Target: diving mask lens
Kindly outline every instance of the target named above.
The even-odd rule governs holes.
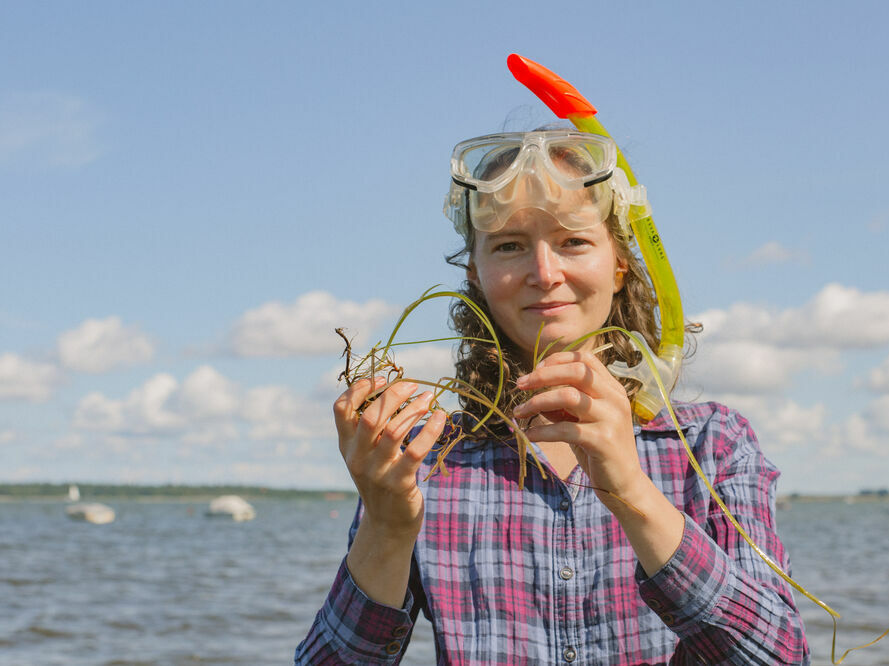
[[[600,181],[610,176],[615,164],[609,159],[608,148],[614,144],[585,141],[579,143],[575,141],[561,141],[557,140],[546,143],[548,161],[553,171],[559,174],[567,186],[583,187],[593,183],[589,181]]]
[[[522,149],[522,141],[502,135],[493,135],[463,142],[456,147],[451,162],[451,177],[460,184],[469,189],[490,192],[502,186],[515,173],[514,164]]]
[[[567,130],[544,131],[488,135],[462,142],[456,146],[451,161],[451,173],[454,183],[468,189],[469,216],[474,227],[482,231],[493,231],[501,228],[515,211],[524,208],[537,208],[554,216],[568,229],[583,229],[603,221],[611,210],[611,188],[603,182],[610,178],[616,163],[616,146],[608,137]]]

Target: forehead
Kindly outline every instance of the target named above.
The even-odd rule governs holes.
[[[496,231],[490,232],[475,230],[476,238],[481,242],[491,238],[495,239],[510,235],[515,236],[530,236],[541,237],[546,236],[579,234],[595,239],[604,238],[610,236],[607,225],[598,222],[579,230],[571,230],[562,225],[554,215],[541,209],[533,207],[526,207],[518,210],[512,214],[504,225]]]

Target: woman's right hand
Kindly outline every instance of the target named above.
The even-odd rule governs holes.
[[[410,382],[396,382],[380,394],[358,415],[357,411],[373,391],[385,386],[385,379],[378,377],[372,382],[368,379],[357,381],[334,402],[335,419],[339,437],[339,448],[364,505],[365,513],[361,523],[369,523],[378,537],[391,540],[416,539],[423,521],[423,498],[415,480],[421,463],[441,434],[445,423],[445,414],[440,410],[434,411],[422,429],[406,448],[402,449],[403,440],[410,430],[428,410],[433,397],[431,392],[422,393],[400,412],[395,413],[417,389],[417,385]]]

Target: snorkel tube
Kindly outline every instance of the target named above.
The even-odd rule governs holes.
[[[681,365],[685,329],[681,302],[675,278],[653,220],[644,187],[638,183],[619,146],[617,152],[617,168],[612,178],[627,179],[622,197],[620,187],[615,190],[616,206],[628,206],[627,219],[656,292],[660,314],[661,340],[657,355],[658,372],[668,392],[673,388]],[[569,83],[541,65],[516,54],[511,54],[506,62],[514,77],[533,92],[560,118],[570,120],[579,131],[611,137],[596,116],[597,110]],[[643,384],[634,401],[634,412],[643,421],[651,420],[665,404],[653,373],[644,361],[630,368],[623,362],[612,363],[608,368],[615,376],[635,378]],[[639,334],[637,338],[644,343],[644,338]]]

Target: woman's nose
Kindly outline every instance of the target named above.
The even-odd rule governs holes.
[[[535,246],[531,256],[531,263],[528,274],[528,283],[543,289],[548,289],[560,283],[563,279],[561,263],[558,256],[547,242],[539,242]]]

